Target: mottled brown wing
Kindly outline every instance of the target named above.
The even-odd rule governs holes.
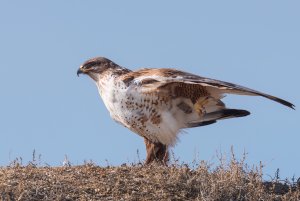
[[[275,101],[293,109],[295,106],[291,103],[287,101],[277,97],[264,93],[255,90],[239,85],[214,79],[207,78],[196,75],[189,73],[173,69],[144,69],[135,72],[137,76],[134,77],[134,81],[138,84],[142,85],[148,90],[154,90],[161,89],[168,85],[168,86],[173,85],[180,85],[184,83],[186,85],[190,85],[190,88],[194,88],[203,92],[204,89],[209,91],[210,90],[219,92],[220,94],[224,94],[228,93],[228,94],[251,95],[262,96],[271,100]],[[200,88],[193,85],[200,85]]]

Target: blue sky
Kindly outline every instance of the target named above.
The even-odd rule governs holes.
[[[92,160],[101,165],[105,165],[107,161],[113,165],[137,161],[137,149],[142,160],[145,156],[144,140],[111,120],[92,81],[86,77],[76,77],[76,70],[86,59],[96,56],[105,56],[123,66],[133,69],[144,67],[173,67],[200,75],[240,84],[283,98],[299,106],[300,44],[300,5],[299,1],[192,1],[188,3],[181,1],[84,1],[73,1],[18,1],[1,1],[0,6],[0,53],[1,57],[0,64],[1,73],[0,86],[0,116],[1,126],[0,165],[6,165],[17,157],[22,157],[25,163],[31,160],[33,150],[42,155],[42,161],[51,165],[60,165],[66,154],[73,165],[82,164],[84,160]],[[216,161],[216,151],[229,154],[231,145],[240,158],[245,149],[248,154],[247,163],[257,165],[261,161],[266,165],[264,173],[271,176],[280,167],[282,177],[300,176],[299,144],[300,140],[300,113],[266,99],[258,97],[228,96],[224,100],[228,107],[246,109],[252,112],[251,116],[223,121],[210,126],[187,130],[186,134],[181,135],[180,141],[172,151],[180,161],[189,162],[196,158],[200,160]]]

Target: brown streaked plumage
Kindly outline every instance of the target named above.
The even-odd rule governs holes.
[[[181,129],[190,128],[209,125],[215,123],[219,120],[230,118],[247,116],[251,113],[245,110],[233,109],[228,109],[221,100],[225,94],[232,94],[262,96],[294,109],[294,105],[288,101],[238,85],[213,79],[203,77],[178,70],[165,68],[145,69],[134,71],[121,67],[110,60],[103,57],[97,57],[87,61],[78,69],[77,74],[86,74],[94,80],[97,86],[104,103],[113,119],[144,138],[147,152],[146,164],[156,160],[165,163],[168,161],[168,147],[175,145],[179,133]]]

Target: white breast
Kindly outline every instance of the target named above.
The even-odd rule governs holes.
[[[138,87],[135,85],[127,87],[121,80],[118,84],[113,76],[109,76],[105,79],[99,79],[97,86],[100,94],[106,107],[110,113],[111,116],[114,120],[128,128],[134,132],[154,142],[160,142],[167,145],[174,145],[177,140],[177,135],[180,129],[184,126],[182,120],[176,117],[174,109],[175,109],[175,105],[171,107],[172,102],[163,104],[153,104],[157,99],[156,95],[146,95],[140,92]],[[159,114],[159,123],[152,119]],[[150,112],[155,109],[155,113]],[[149,102],[145,101],[147,98]]]
[[[116,83],[113,76],[108,76],[107,79],[99,79],[99,80],[96,84],[100,95],[106,107],[110,113],[110,116],[116,121],[126,126],[125,124],[126,124],[123,119],[124,113],[126,111],[122,111],[121,100],[126,94],[126,89],[124,85],[121,86],[122,83]]]

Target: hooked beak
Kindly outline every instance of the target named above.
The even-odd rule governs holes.
[[[77,76],[79,77],[80,74],[84,74],[85,72],[83,68],[81,66],[77,71]]]
[[[83,73],[80,68],[77,70],[77,75],[79,78],[79,75]]]

